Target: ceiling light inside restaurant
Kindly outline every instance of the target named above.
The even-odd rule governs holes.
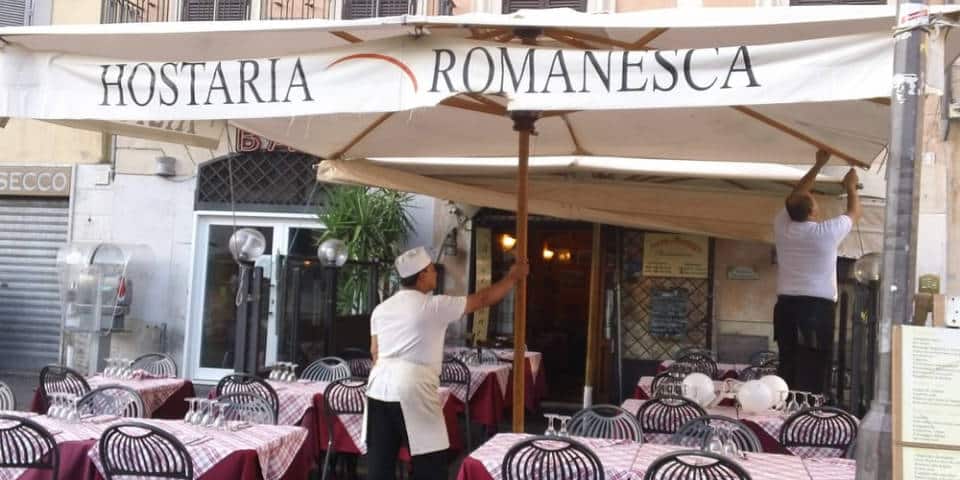
[[[500,237],[500,244],[504,251],[508,251],[512,249],[516,244],[517,240],[509,234],[502,234]]]

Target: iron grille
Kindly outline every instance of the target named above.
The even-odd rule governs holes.
[[[237,21],[249,19],[250,5],[250,0],[183,0],[181,12],[182,21]]]
[[[625,266],[622,281],[622,350],[624,359],[641,360],[662,360],[671,358],[672,353],[683,346],[695,345],[708,348],[710,342],[712,315],[712,244],[710,256],[711,273],[707,279],[646,277],[642,276],[644,233],[635,231],[623,231],[623,261]],[[688,300],[686,311],[687,323],[685,334],[673,337],[656,336],[651,330],[652,296],[655,291],[674,290],[684,290]]]
[[[578,11],[585,12],[587,5],[586,0],[503,0],[503,13],[513,13],[521,9],[536,9],[559,8],[569,8]]]
[[[261,17],[266,20],[285,19],[301,19],[330,18],[332,11],[330,0],[262,0],[261,7]]]
[[[322,202],[323,190],[316,181],[313,165],[319,162],[319,158],[306,154],[294,152],[275,151],[271,152],[256,152],[233,154],[202,165],[199,172],[195,206],[197,210],[240,210],[313,213]]]
[[[103,0],[101,12],[101,23],[133,23],[170,21],[170,0]]]

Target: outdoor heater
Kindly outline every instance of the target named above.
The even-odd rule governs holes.
[[[104,366],[105,360],[110,356],[111,333],[125,330],[125,319],[131,312],[134,284],[145,285],[153,267],[153,254],[149,247],[142,245],[123,245],[107,243],[70,243],[60,248],[57,257],[62,319],[61,362],[82,372],[95,373]]]

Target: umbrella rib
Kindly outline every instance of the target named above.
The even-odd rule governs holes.
[[[365,137],[371,133],[396,112],[387,112],[379,117],[354,138],[342,149],[331,156],[331,158],[342,158],[345,153],[362,141]]]
[[[869,165],[829,145],[773,119],[762,114],[750,108],[741,106],[733,106],[732,108],[765,124],[799,140],[814,146],[844,160],[850,164],[864,168],[869,168]]]
[[[564,123],[567,129],[575,148],[573,155],[589,155],[590,153],[585,150],[580,143],[577,135],[573,128],[571,123],[566,115],[561,115],[560,117]]]
[[[473,100],[489,107],[493,109],[497,109],[502,112],[503,115],[506,115],[506,108],[502,105],[480,94],[476,93],[467,93],[466,96]]]
[[[590,41],[606,45],[622,48],[626,50],[636,49],[633,43],[620,41],[611,39],[597,35],[564,29],[547,29],[544,34],[557,34],[573,38],[574,39],[584,41]]]
[[[363,40],[347,32],[343,31],[331,31],[330,34],[337,37],[342,39],[350,43],[361,43]]]
[[[867,99],[867,101],[878,104],[886,106],[890,106],[890,98],[888,97],[879,97],[877,98],[873,98]]]
[[[669,184],[692,180],[694,179],[687,177],[673,177],[671,178],[663,178],[652,182],[652,183],[663,184]]]
[[[506,109],[498,105],[496,109],[484,104],[471,101],[458,97],[451,97],[440,102],[440,104],[451,107],[475,112],[488,114],[503,118],[506,114]]]
[[[556,41],[569,46],[586,50],[598,49],[596,47],[585,42],[551,31],[546,31],[544,35]]]
[[[736,181],[728,179],[723,180],[727,183],[736,187],[743,190],[750,190],[750,188],[746,186],[746,185]]]
[[[474,39],[477,40],[488,40],[494,37],[499,36],[503,34],[508,30],[500,28],[498,29],[493,29],[481,34],[475,36]]]
[[[667,28],[655,28],[643,36],[633,43],[632,49],[645,49],[650,42],[654,40],[660,36],[668,30]]]

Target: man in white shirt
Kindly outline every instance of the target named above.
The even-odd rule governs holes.
[[[448,477],[446,451],[450,447],[438,394],[439,377],[443,356],[443,342],[448,325],[477,310],[497,303],[512,290],[516,282],[528,274],[529,268],[525,259],[518,261],[501,281],[466,297],[432,295],[437,283],[437,274],[429,256],[422,246],[399,255],[395,263],[403,288],[375,308],[371,316],[371,351],[375,364],[369,376],[365,429],[370,480],[393,480],[397,455],[403,444],[407,444],[412,455],[413,480],[444,480]]]
[[[779,268],[777,282],[778,299],[774,312],[774,336],[779,348],[779,373],[793,390],[822,393],[828,389],[832,362],[837,284],[836,268],[839,245],[861,216],[861,210],[857,188],[857,173],[851,168],[842,180],[847,196],[847,211],[840,216],[820,221],[820,212],[816,200],[811,191],[817,175],[829,159],[829,153],[818,150],[815,164],[786,198],[785,209],[778,214],[774,223],[774,230]]]

